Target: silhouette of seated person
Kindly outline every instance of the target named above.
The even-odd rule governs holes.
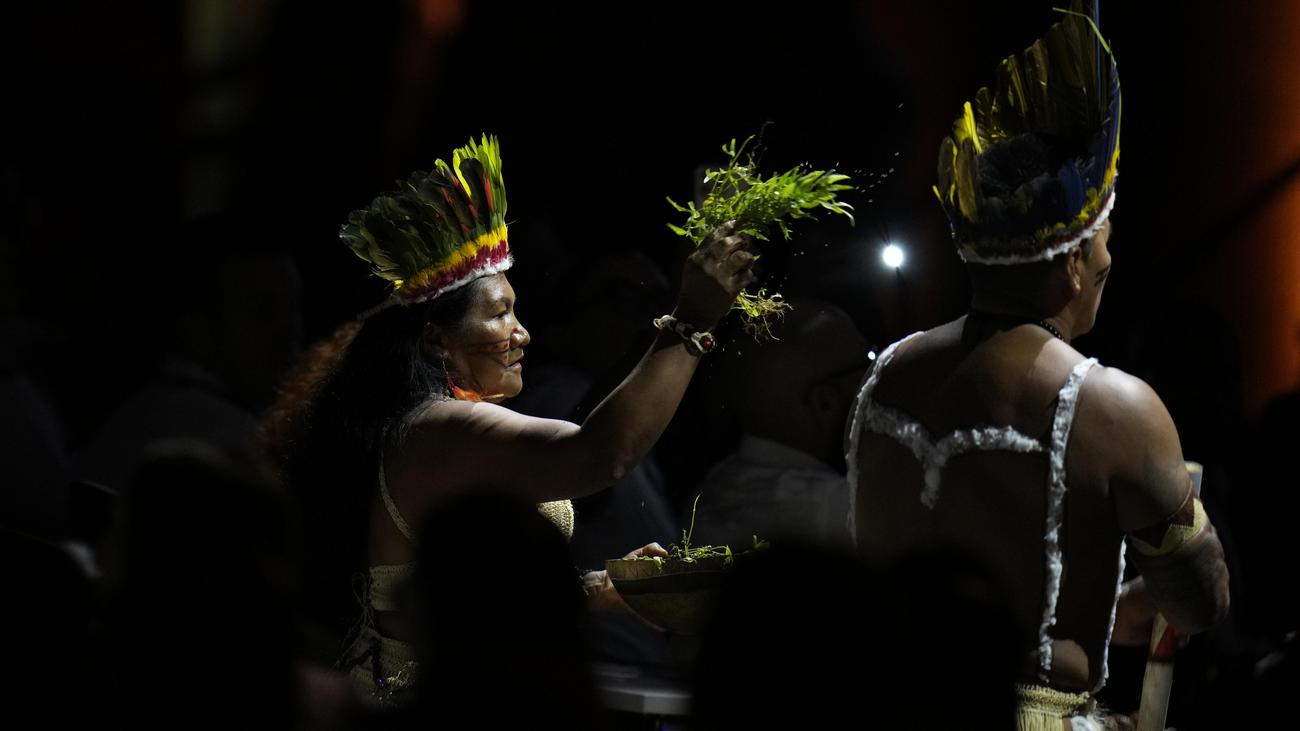
[[[891,729],[1012,728],[1014,654],[1009,613],[1001,598],[1004,594],[985,569],[955,551],[911,555],[891,564],[870,566],[846,551],[792,539],[738,561],[703,635],[694,680],[691,729],[829,728],[852,727]],[[979,668],[968,687],[950,690],[942,679],[968,668]]]
[[[485,490],[465,493],[443,500],[430,512],[420,532],[409,621],[418,660],[414,703],[409,711],[397,711],[416,725],[467,728],[518,728],[539,724],[558,728],[595,729],[596,703],[581,626],[585,598],[562,533],[533,506],[517,496]]]
[[[695,510],[693,542],[699,544],[727,544],[739,549],[750,546],[754,535],[767,539],[791,536],[843,547],[848,546],[848,485],[844,470],[843,443],[844,425],[858,385],[869,364],[867,342],[846,313],[831,303],[810,298],[793,298],[793,309],[772,326],[773,338],[756,342],[738,331],[718,360],[715,378],[725,385],[725,407],[735,415],[743,432],[737,450],[713,466],[700,484]]]
[[[72,469],[65,449],[64,430],[52,402],[42,387],[38,369],[33,360],[36,316],[44,314],[37,303],[44,297],[27,274],[38,249],[29,221],[35,213],[25,198],[19,175],[6,164],[0,163],[0,228],[0,472],[4,483],[0,490],[0,528],[51,541],[63,539],[66,528],[68,505],[67,483]]]
[[[296,646],[292,605],[296,586],[288,553],[290,521],[283,496],[241,460],[194,440],[171,440],[151,445],[121,500],[120,517],[104,559],[110,669],[103,686],[113,719],[210,728],[253,725],[268,728],[291,728],[300,721],[300,675],[294,661]]]
[[[162,289],[156,304],[159,331],[155,361],[142,387],[128,397],[106,420],[79,457],[76,476],[118,490],[123,488],[143,449],[157,439],[180,437],[198,440],[222,450],[253,456],[257,413],[268,404],[278,380],[297,352],[301,337],[298,273],[289,255],[267,248],[257,248],[237,219],[221,217],[192,221],[181,232],[182,244],[211,256],[191,276]]]

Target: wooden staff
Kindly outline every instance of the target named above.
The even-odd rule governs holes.
[[[1174,673],[1174,656],[1180,642],[1179,637],[1173,627],[1169,625],[1162,613],[1157,613],[1154,622],[1147,663],[1145,670],[1136,728],[1140,731],[1164,731]],[[1200,494],[1203,468],[1199,463],[1188,461],[1186,464],[1197,498]]]

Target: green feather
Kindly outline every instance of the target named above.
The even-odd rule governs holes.
[[[354,254],[370,263],[376,275],[391,281],[411,279],[423,271],[444,264],[450,255],[478,236],[505,225],[506,199],[498,139],[486,134],[453,151],[451,165],[441,159],[435,160],[432,171],[417,171],[398,183],[398,189],[376,196],[366,208],[351,212],[339,232],[340,239]]]

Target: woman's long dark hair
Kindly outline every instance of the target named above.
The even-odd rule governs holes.
[[[448,397],[447,374],[442,364],[426,354],[423,344],[426,323],[453,331],[460,327],[479,286],[474,282],[423,304],[390,307],[359,322],[341,326],[334,337],[309,349],[280,390],[280,398],[263,419],[263,446],[277,465],[298,506],[304,539],[302,569],[308,619],[331,641],[340,642],[359,617],[361,607],[356,596],[362,590],[367,557],[370,509],[375,492],[383,447],[400,442],[421,404]]]

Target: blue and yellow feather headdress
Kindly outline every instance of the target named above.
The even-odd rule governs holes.
[[[953,126],[953,134],[941,143],[935,192],[949,219],[960,256],[967,262],[983,264],[1017,264],[1051,259],[1099,231],[1114,203],[1118,159],[1121,100],[1117,68],[1109,47],[1099,32],[1096,2],[1086,14],[1077,0],[1066,16],[1028,49],[1001,61],[995,87],[979,89],[974,101],[965,103]]]

